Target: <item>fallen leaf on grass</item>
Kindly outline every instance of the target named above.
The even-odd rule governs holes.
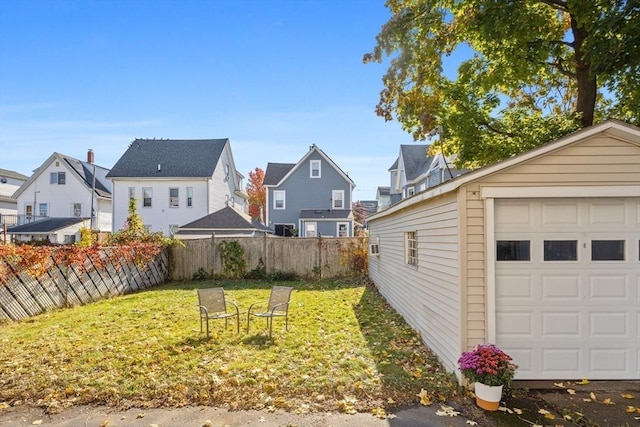
[[[568,394],[573,395],[577,394],[576,393],[576,391],[572,389],[567,389]]]
[[[611,398],[607,398],[602,401],[603,404],[611,406],[615,405],[615,402],[612,401]]]
[[[441,405],[441,409],[437,411],[436,410],[436,415],[441,416],[448,416],[452,417],[456,416],[460,414],[457,410],[456,412],[453,407],[445,406],[446,405]]]
[[[621,392],[620,397],[627,399],[634,399],[635,396],[631,394],[627,393],[622,393]]]
[[[146,413],[138,413],[136,416],[137,419],[140,419],[145,417]]]
[[[544,415],[545,418],[551,420],[555,419],[556,417],[555,415],[544,409],[539,409],[538,413]]]
[[[595,393],[591,392],[590,394],[590,398],[595,401],[597,401],[597,399]]]
[[[576,383],[576,384],[583,385],[589,384],[591,382],[587,379],[582,379],[581,381]]]
[[[421,392],[416,396],[420,397],[420,403],[425,406],[430,406],[433,402],[431,397],[426,390],[422,389],[421,388]]]
[[[479,424],[476,422],[471,420],[467,420],[466,423],[467,424],[474,426],[476,426]]]
[[[108,426],[110,421],[109,419],[105,419],[99,426],[100,427],[106,427]]]
[[[523,410],[522,410],[518,408],[513,408],[513,410],[516,414],[521,415],[523,414]]]
[[[500,406],[498,409],[499,411],[506,412],[510,414],[513,414],[513,411],[510,409],[506,407]]]
[[[32,425],[41,425],[43,422],[43,420],[41,419],[37,420],[36,420],[32,422]]]

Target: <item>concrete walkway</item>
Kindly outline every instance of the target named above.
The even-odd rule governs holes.
[[[10,408],[0,412],[0,424],[4,427],[23,427],[36,425],[62,427],[113,427],[117,426],[136,427],[171,427],[175,426],[196,427],[250,426],[263,427],[335,427],[346,426],[369,427],[468,427],[467,419],[461,416],[440,416],[435,413],[442,409],[437,403],[430,407],[418,406],[396,410],[388,419],[380,419],[371,414],[360,413],[352,415],[337,413],[320,413],[296,414],[279,411],[272,413],[265,411],[228,411],[224,409],[205,407],[191,407],[175,409],[131,409],[124,411],[118,411],[110,408],[81,406],[68,409],[59,414],[51,415],[43,414],[42,410],[31,408]]]

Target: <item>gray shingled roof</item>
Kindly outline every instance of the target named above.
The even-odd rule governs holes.
[[[410,181],[427,172],[433,157],[427,157],[427,153],[428,145],[401,145],[400,148],[404,164],[406,180]]]
[[[295,164],[287,163],[269,163],[268,162],[263,181],[263,185],[277,185],[287,173],[292,170],[295,166]]]
[[[58,217],[54,218],[50,218],[8,228],[7,232],[10,234],[39,234],[52,232],[83,222],[83,218],[75,217]]]
[[[302,210],[300,213],[300,219],[348,219],[351,213],[351,210],[341,209],[334,210]]]
[[[225,146],[230,141],[226,139],[180,140],[159,139],[137,139],[132,142],[127,150],[116,163],[107,175],[108,178],[131,177],[211,177]]]
[[[85,182],[88,187],[92,189],[93,183],[93,172],[95,168],[95,190],[96,194],[102,197],[111,197],[111,181],[105,178],[109,170],[93,164],[93,163],[84,162],[68,156],[61,155],[65,161]]]
[[[390,195],[390,187],[388,186],[379,186],[377,189],[378,193],[382,196],[386,195]]]
[[[249,230],[270,231],[270,229],[258,221],[248,219],[231,207],[226,207],[217,211],[189,223],[178,228],[183,229],[204,229],[208,230],[215,229]]]

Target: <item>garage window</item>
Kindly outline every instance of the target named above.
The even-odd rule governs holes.
[[[550,241],[544,240],[544,261],[577,261],[577,240],[568,240]]]
[[[592,261],[624,261],[625,257],[624,250],[624,240],[593,240],[591,243],[591,257]]]
[[[497,261],[530,261],[530,240],[498,240],[497,242],[496,251]]]

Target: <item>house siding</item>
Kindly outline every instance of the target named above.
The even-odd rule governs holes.
[[[435,201],[428,206],[420,205],[387,216],[370,224],[370,242],[379,241],[379,256],[370,256],[370,277],[391,305],[404,316],[407,322],[421,333],[424,342],[440,356],[443,363],[448,369],[453,370],[459,353],[460,307],[459,247],[459,227],[458,206],[455,195],[451,194]],[[418,268],[405,265],[404,232],[417,231],[418,249]]]
[[[273,228],[274,224],[294,224],[297,229],[300,225],[298,221],[302,210],[320,209],[325,210],[332,209],[332,190],[340,190],[344,192],[344,209],[351,210],[351,185],[320,153],[314,152],[301,163],[278,187],[269,187],[267,200],[269,204],[269,226]],[[341,219],[330,222],[318,222],[318,226],[322,226],[323,235],[336,235],[336,222],[349,222],[349,235],[352,235],[352,229],[351,220]],[[286,191],[285,209],[273,209],[274,191]],[[321,178],[310,178],[310,164],[311,160],[321,160]]]
[[[183,225],[195,220],[207,214],[207,205],[208,201],[207,192],[207,180],[202,178],[197,180],[177,179],[172,180],[158,179],[154,180],[144,179],[131,180],[127,179],[113,179],[113,199],[117,201],[117,209],[114,209],[113,217],[114,221],[113,226],[114,232],[122,229],[126,221],[128,214],[129,187],[135,188],[136,211],[141,217],[145,225],[150,225],[152,232],[162,231],[165,235],[169,235],[169,224]],[[142,187],[153,189],[152,208],[142,207]],[[169,208],[169,188],[175,188],[179,188],[179,208]],[[193,187],[193,207],[186,207],[186,187]]]

